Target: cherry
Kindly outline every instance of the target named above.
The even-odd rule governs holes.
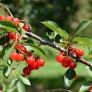
[[[31,52],[27,51],[26,50],[26,54],[27,56],[31,56],[32,55]]]
[[[91,87],[90,85],[89,90],[92,91],[92,86]]]
[[[13,21],[16,25],[19,25],[20,22],[18,18],[14,18]]]
[[[38,66],[42,67],[43,65],[44,67],[45,61],[43,58],[40,58],[36,61],[38,62]]]
[[[27,60],[26,58],[26,63],[30,65],[33,65],[35,62],[35,58],[32,56],[28,56]]]
[[[16,40],[16,34],[12,32],[8,32],[8,35],[9,39]]]
[[[17,59],[17,55],[19,55],[15,52],[12,52],[11,55],[11,60],[16,60]]]
[[[19,61],[23,61],[24,59],[24,55],[20,53],[18,54],[17,55],[17,60]]]
[[[5,17],[4,16],[0,16],[0,20],[5,20]]]
[[[56,57],[56,59],[59,63],[63,63],[62,62],[64,58],[64,56],[60,54]]]
[[[25,67],[23,70],[23,74],[26,76],[30,75],[31,71],[30,67]]]
[[[76,52],[76,56],[83,56],[84,55],[84,51],[81,49],[77,49]]]
[[[13,18],[11,16],[7,16],[6,19],[6,20],[11,21],[13,21]]]
[[[28,32],[29,30],[29,26],[26,24],[24,24],[23,29]]]
[[[70,62],[69,66],[71,69],[75,69],[76,67],[76,63],[72,62]]]
[[[73,58],[72,58],[68,56],[64,56],[62,63],[63,66],[67,68],[72,61],[73,63]]]
[[[31,66],[33,70],[38,70],[39,68],[38,62],[34,62]]]

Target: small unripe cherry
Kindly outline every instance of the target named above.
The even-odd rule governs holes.
[[[63,63],[62,62],[64,58],[65,57],[61,54],[59,54],[56,58],[56,59],[59,63]]]
[[[20,54],[17,54],[17,60],[19,61],[23,61],[24,59],[24,55],[22,53],[18,53]]]
[[[76,52],[76,56],[83,56],[84,55],[84,51],[81,49],[77,49]]]
[[[35,62],[37,62],[39,67],[40,67],[44,66],[45,62],[46,61],[42,58],[40,58]]]
[[[33,65],[35,62],[35,58],[32,56],[28,56],[26,60],[26,63],[30,65]]]
[[[11,58],[10,56],[11,60],[16,60],[17,58],[17,53],[16,52],[12,52],[11,54]]]
[[[0,16],[0,20],[5,20],[5,16]]]
[[[75,69],[76,67],[76,63],[74,62],[70,62],[69,66],[71,69]]]
[[[20,21],[18,18],[14,18],[13,21],[16,25],[19,25]]]
[[[25,77],[26,76],[30,75],[31,71],[30,67],[26,67],[23,69],[23,73]]]
[[[29,30],[29,26],[26,24],[24,24],[23,29],[28,32]]]

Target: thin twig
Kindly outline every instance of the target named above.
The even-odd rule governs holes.
[[[44,45],[47,45],[56,49],[60,51],[62,51],[66,52],[66,50],[55,43],[48,41],[38,36],[31,32],[27,32],[26,35],[35,39],[39,41]],[[82,58],[78,58],[78,63],[79,62],[84,64],[90,67],[92,67],[92,64]],[[75,58],[76,59],[78,57],[76,57],[72,55],[74,59]]]

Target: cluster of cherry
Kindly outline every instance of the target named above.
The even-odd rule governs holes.
[[[66,69],[68,67],[72,69],[75,69],[76,67],[76,63],[75,63],[73,58],[72,57],[67,55],[65,52],[61,51],[56,58],[57,62],[61,63],[63,67],[64,66]],[[84,51],[81,49],[73,47],[71,47],[70,49],[69,47],[69,52],[72,54],[78,56],[76,57],[80,57],[84,55]]]
[[[42,58],[39,58],[33,55],[32,54],[32,53],[25,48],[22,44],[17,44],[15,45],[15,49],[11,54],[10,59],[13,61],[17,61],[21,62],[22,61],[26,61],[27,65],[28,66],[23,69],[23,74],[26,76],[30,75],[30,74],[32,70],[36,70],[43,66],[44,66],[45,62],[46,61]],[[16,25],[17,26],[19,26],[20,20],[17,18],[13,18],[10,16],[4,17],[6,16],[0,16],[0,21],[5,21],[3,20],[8,21],[10,21]],[[22,35],[18,33],[11,32],[7,32],[9,33],[7,34],[9,39],[14,41],[17,40],[19,41],[22,40]],[[23,29],[28,32],[29,30],[29,25],[25,24],[24,23]]]

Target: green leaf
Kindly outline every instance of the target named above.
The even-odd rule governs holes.
[[[84,92],[88,91],[89,86],[82,85],[79,90],[79,92]]]
[[[90,19],[89,21],[85,21],[81,22],[79,26],[75,29],[75,33],[76,32],[74,36],[75,36],[79,34],[87,28],[92,22]]]
[[[31,85],[29,80],[25,77],[24,77],[21,75],[18,76],[21,81],[26,85]]]
[[[8,33],[4,30],[2,29],[1,29],[0,30],[0,35],[4,35]]]
[[[8,78],[11,72],[11,68],[9,67],[5,67],[3,70],[3,75],[7,78]]]
[[[46,54],[44,50],[39,46],[38,46],[35,44],[30,43],[29,46],[30,44],[31,49],[35,50],[37,54],[44,56],[46,56]]]
[[[91,78],[92,76],[92,68],[91,68],[87,66],[86,65],[86,69],[88,73],[90,76]]]
[[[47,27],[53,31],[58,33],[61,37],[64,37],[64,39],[68,39],[68,33],[64,30],[59,27],[55,22],[51,21],[45,21],[41,23],[43,24]]]
[[[3,55],[3,59],[6,63],[8,61],[13,50],[16,43],[15,41],[12,46],[6,51],[4,57]]]
[[[17,86],[18,92],[26,92],[25,85],[22,83],[24,82],[18,81]]]
[[[7,30],[9,32],[18,32],[18,28],[13,22],[7,21],[0,21],[0,28]]]
[[[71,86],[74,81],[74,77],[76,76],[76,72],[74,70],[70,69],[69,68],[64,76],[64,81],[66,86],[69,87]]]

